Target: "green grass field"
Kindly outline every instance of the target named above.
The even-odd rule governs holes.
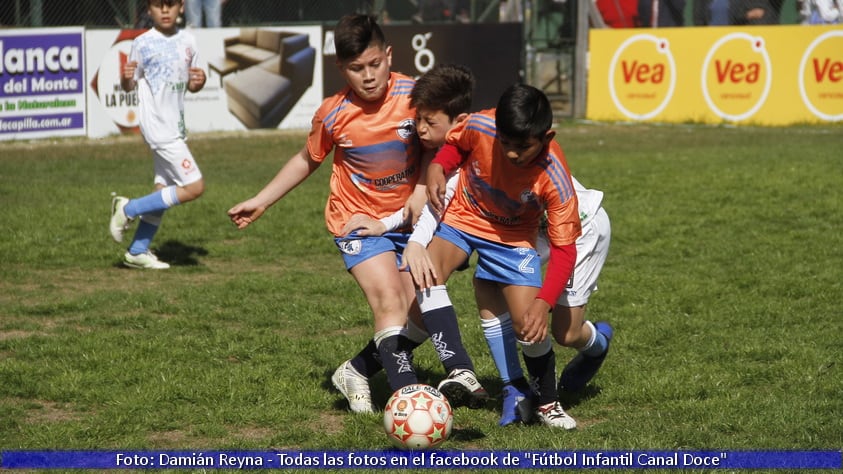
[[[206,194],[198,201],[169,210],[152,248],[175,268],[159,272],[122,269],[124,247],[111,241],[107,229],[111,191],[135,197],[151,191],[151,159],[140,137],[0,143],[0,449],[237,449],[376,450],[388,447],[379,415],[352,415],[328,379],[338,364],[353,355],[371,336],[371,317],[361,292],[345,269],[322,220],[331,166],[325,166],[249,228],[239,232],[227,220],[226,209],[258,191],[303,143],[304,133],[194,136],[190,144],[206,178]],[[566,433],[539,426],[497,427],[498,403],[481,410],[457,409],[454,434],[442,449],[671,450],[841,449],[843,442],[843,127],[771,128],[586,124],[572,122],[560,124],[558,138],[574,174],[586,185],[605,191],[604,205],[612,220],[612,249],[588,311],[593,320],[609,320],[617,331],[607,363],[583,395],[564,399],[567,411],[580,422],[578,430]],[[469,271],[453,276],[450,286],[465,340],[483,384],[497,397],[500,387],[475,311]],[[445,375],[429,343],[416,351],[420,379],[434,385]],[[372,382],[377,404],[384,404],[390,390],[381,375]],[[559,369],[574,352],[556,346]]]

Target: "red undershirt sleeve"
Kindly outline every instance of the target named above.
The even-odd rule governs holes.
[[[537,298],[544,300],[553,308],[564,290],[570,278],[574,268],[577,256],[576,245],[577,244],[573,243],[562,247],[550,246],[550,256],[543,283]]]
[[[445,176],[449,175],[454,171],[459,168],[464,158],[458,148],[451,144],[444,144],[437,152],[432,162],[438,164],[443,168]]]

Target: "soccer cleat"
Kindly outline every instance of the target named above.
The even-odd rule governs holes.
[[[583,389],[596,374],[600,368],[607,355],[613,334],[613,328],[607,322],[599,322],[595,324],[595,329],[606,337],[607,341],[607,348],[601,355],[595,356],[588,356],[582,353],[577,354],[566,366],[563,370],[559,380],[558,387],[558,392],[577,392]]]
[[[576,421],[565,412],[558,401],[539,406],[535,413],[541,423],[547,426],[557,428],[562,428],[566,430],[571,430],[576,428]]]
[[[112,200],[111,216],[109,228],[112,238],[118,243],[122,242],[124,233],[128,228],[132,221],[125,214],[124,209],[130,200],[128,198],[120,196],[114,196]]]
[[[468,369],[453,369],[447,378],[441,381],[437,387],[440,392],[445,395],[452,407],[467,406],[473,409],[481,408],[485,404],[489,397],[486,391],[479,382],[473,372]]]
[[[532,413],[532,406],[531,393],[523,391],[511,384],[505,384],[502,390],[503,399],[502,412],[499,422],[499,426],[506,426],[513,423],[520,422],[529,423]]]
[[[148,269],[166,269],[171,268],[169,264],[160,261],[154,254],[149,251],[136,255],[126,252],[124,256],[124,265],[131,268]]]
[[[351,365],[350,359],[341,364],[333,374],[331,379],[335,388],[342,393],[349,403],[350,410],[354,413],[374,413],[375,409],[372,403],[370,390],[368,379],[362,375]]]

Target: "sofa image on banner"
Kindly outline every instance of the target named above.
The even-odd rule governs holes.
[[[316,49],[310,45],[309,35],[276,28],[240,28],[240,35],[224,38],[224,56],[210,59],[208,63],[210,69],[219,75],[227,97],[228,110],[249,129],[266,128],[276,128],[306,91],[313,84],[316,55]]]

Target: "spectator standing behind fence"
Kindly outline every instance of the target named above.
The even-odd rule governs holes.
[[[223,5],[227,0],[186,0],[186,7],[185,11],[187,26],[199,28],[199,27],[218,28],[222,26],[222,13]],[[203,16],[204,18],[204,26],[203,23]]]
[[[784,0],[731,0],[730,5],[730,12],[731,20],[733,25],[774,25],[780,23],[780,13],[782,6]]]
[[[800,9],[801,23],[808,25],[839,24],[843,23],[843,0],[802,0],[800,3]]]
[[[641,27],[679,27],[684,26],[684,12],[686,4],[686,0],[639,0],[638,7],[638,16]]]
[[[638,15],[638,0],[596,0],[596,6],[602,17],[604,22],[608,27],[615,28],[630,28],[640,26]]]
[[[722,26],[730,24],[729,9],[729,0],[693,0],[693,21],[695,26]]]

